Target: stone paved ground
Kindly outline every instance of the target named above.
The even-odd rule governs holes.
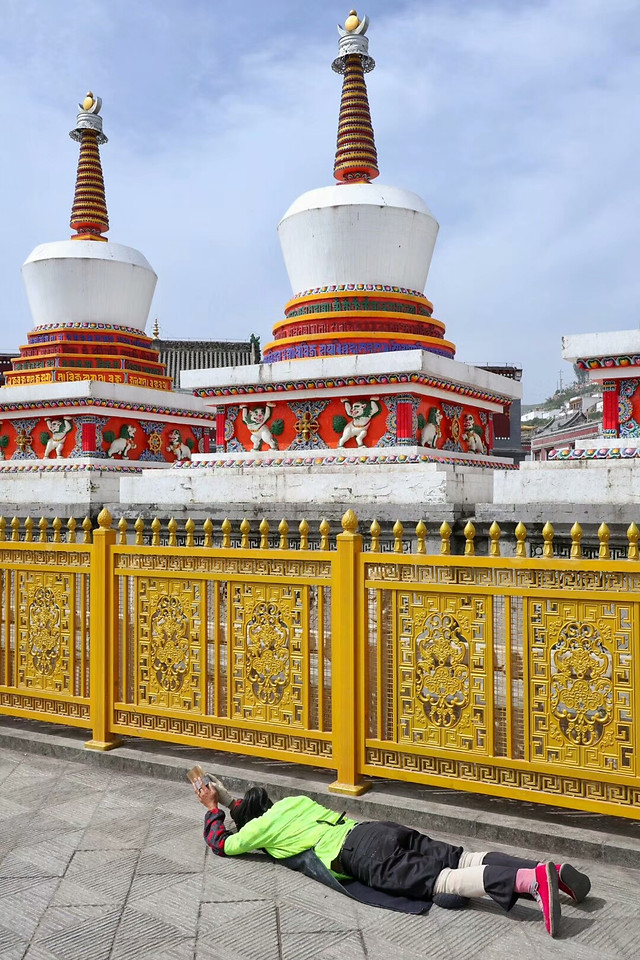
[[[257,856],[227,861],[208,854],[202,838],[203,813],[185,780],[183,785],[0,748],[0,960],[256,960],[514,960],[541,960],[548,957],[576,960],[620,960],[640,957],[640,870],[577,862],[593,876],[593,895],[581,906],[564,905],[561,938],[550,940],[534,903],[519,903],[508,916],[486,900],[458,913],[433,908],[427,917],[410,917],[361,905]]]

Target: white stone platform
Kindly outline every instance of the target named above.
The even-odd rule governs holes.
[[[383,453],[390,458],[397,457],[395,462],[367,462],[368,451],[357,451],[363,455],[344,456],[341,463],[324,463],[319,459],[298,457],[300,464],[280,465],[264,454],[220,461],[183,464],[150,476],[143,470],[141,475],[128,475],[121,478],[120,497],[122,506],[138,504],[176,505],[270,503],[293,505],[314,505],[346,502],[354,505],[400,504],[457,504],[468,506],[492,499],[492,470],[486,467],[418,460],[411,462],[411,448],[387,448]],[[496,463],[505,467],[510,461],[503,460]]]
[[[69,515],[85,514],[107,502],[118,502],[120,495],[120,483],[123,476],[142,475],[141,462],[113,461],[88,457],[84,458],[63,458],[46,461],[39,460],[7,461],[0,464],[0,506],[5,507],[9,505],[15,510],[22,508],[32,513],[36,509],[41,512],[44,504],[68,508]],[[148,475],[158,470],[166,470],[168,465],[160,463],[144,463]]]
[[[583,504],[632,505],[640,503],[640,460],[578,459],[552,462],[536,461],[523,461],[518,471],[495,470],[493,481],[493,503],[514,505],[521,504]]]

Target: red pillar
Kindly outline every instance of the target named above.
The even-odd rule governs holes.
[[[224,451],[226,447],[225,435],[226,412],[224,407],[218,407],[216,411],[216,418],[215,422],[216,428],[216,451]]]
[[[415,441],[413,426],[413,404],[409,401],[398,401],[396,407],[396,440],[398,444],[410,444]]]
[[[81,429],[82,451],[88,454],[96,452],[96,423],[83,423]]]
[[[603,434],[607,437],[619,437],[619,381],[615,380],[609,380],[603,382]]]

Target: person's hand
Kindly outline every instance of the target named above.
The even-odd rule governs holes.
[[[201,803],[209,810],[213,810],[218,808],[219,799],[219,795],[213,783],[207,784],[203,784],[202,780],[196,780],[193,785],[196,795]]]

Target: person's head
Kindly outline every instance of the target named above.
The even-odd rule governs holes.
[[[231,815],[239,831],[248,822],[263,815],[273,804],[265,789],[261,787],[253,787],[246,791],[242,801],[232,809]]]

